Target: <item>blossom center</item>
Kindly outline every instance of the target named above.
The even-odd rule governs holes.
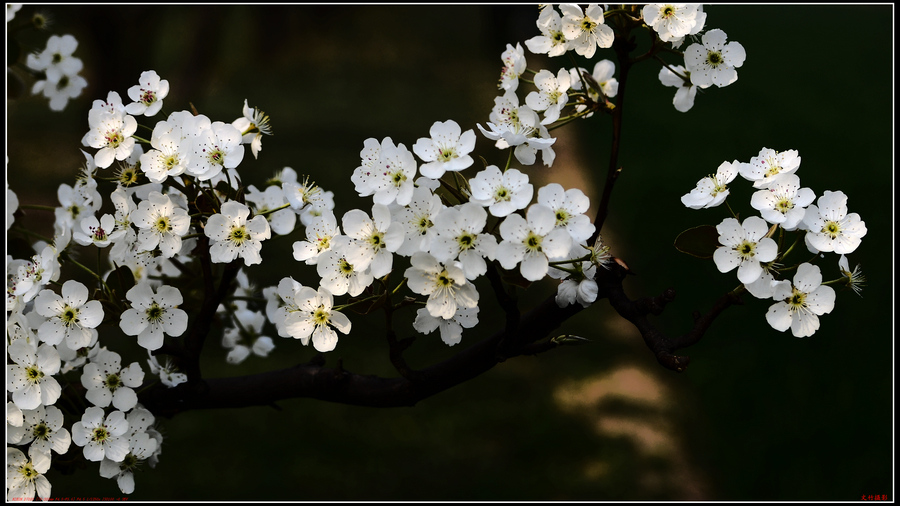
[[[801,291],[794,287],[792,290],[792,294],[784,301],[789,305],[792,312],[800,311],[806,308],[807,306],[806,302],[807,294]]]
[[[841,229],[839,224],[834,221],[827,221],[825,225],[821,230],[821,233],[827,235],[833,239],[837,238],[840,234]]]
[[[140,98],[140,102],[146,106],[150,105],[156,101],[156,95],[153,91],[149,90],[142,90],[143,92]]]
[[[118,374],[109,374],[103,383],[108,388],[112,391],[114,391],[123,385],[123,383]]]
[[[458,157],[457,153],[451,148],[446,149],[439,149],[438,151],[439,155],[438,158],[445,163],[450,161]]]
[[[108,131],[105,137],[107,141],[108,146],[112,148],[116,148],[123,142],[124,138],[119,131]]]
[[[436,283],[439,288],[448,288],[454,284],[454,280],[450,277],[448,271],[444,270],[439,274],[437,275],[436,279]]]
[[[464,234],[458,237],[459,249],[462,251],[467,250],[473,247],[475,239],[471,234]]]
[[[739,256],[744,260],[748,260],[754,257],[755,253],[756,243],[746,240],[739,245],[734,248],[738,253]]]
[[[570,216],[568,212],[563,209],[559,209],[556,213],[556,226],[564,226],[569,222]]]
[[[48,426],[44,423],[40,423],[35,425],[33,429],[33,434],[35,439],[46,440],[49,436],[51,432]]]
[[[330,241],[331,237],[326,235],[326,236],[317,236],[317,251],[321,252],[328,249],[330,245]]]
[[[709,51],[707,57],[707,62],[714,68],[724,63],[724,59],[719,51]]]
[[[78,316],[78,310],[68,305],[66,305],[60,317],[62,321],[66,326],[70,326],[76,323]]]
[[[385,245],[383,238],[383,233],[379,232],[375,232],[370,236],[369,241],[373,249],[379,250],[387,246]]]
[[[212,149],[208,155],[208,159],[211,164],[223,165],[225,156],[224,152],[216,146]]]
[[[338,264],[339,272],[346,277],[348,277],[353,274],[354,269],[352,264],[349,263],[345,258],[341,258]]]
[[[158,233],[162,234],[172,230],[172,227],[167,216],[160,216],[155,223],[155,227]]]
[[[511,192],[507,188],[501,186],[501,187],[497,188],[494,194],[494,200],[498,202],[501,201],[507,201],[511,200]]]
[[[152,322],[157,322],[162,319],[163,313],[164,315],[164,310],[154,301],[151,305],[146,311],[147,319]]]
[[[96,228],[92,228],[93,236],[94,240],[99,241],[103,241],[107,239],[107,234],[105,230],[101,227],[94,227]]]
[[[398,187],[402,185],[407,179],[407,176],[401,171],[397,171],[391,175],[391,179],[394,185]]]
[[[661,13],[662,17],[667,19],[673,16],[674,16],[675,10],[674,6],[670,5],[666,5],[663,9]]]
[[[541,251],[541,247],[542,237],[538,235],[533,232],[529,232],[528,236],[526,238],[523,242],[528,250],[532,252],[537,252]]]
[[[245,241],[250,240],[250,235],[247,231],[245,226],[236,226],[231,229],[229,236],[229,240],[238,245],[241,245]]]
[[[32,462],[28,462],[21,466],[18,471],[26,480],[30,481],[34,481],[40,474],[33,468]]]
[[[36,366],[32,366],[25,369],[27,379],[32,383],[38,383],[42,377],[43,379],[44,373]]]
[[[584,32],[592,32],[596,28],[597,24],[589,18],[585,17],[581,22],[581,27]]]
[[[96,428],[92,432],[92,441],[103,443],[109,439],[110,435],[109,431],[107,430],[105,426],[101,426]]]
[[[794,203],[790,199],[782,197],[775,205],[775,209],[783,214],[787,213],[789,211],[794,208]]]
[[[330,313],[325,310],[324,306],[320,305],[313,313],[312,318],[317,326],[323,326],[327,324],[330,320]]]

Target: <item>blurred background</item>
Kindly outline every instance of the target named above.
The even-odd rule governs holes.
[[[845,289],[815,335],[802,340],[773,330],[764,320],[769,303],[746,296],[744,305],[726,310],[700,343],[684,351],[693,361],[682,375],[661,368],[633,329],[602,300],[566,323],[559,331],[589,337],[593,343],[510,360],[483,375],[409,408],[371,409],[296,398],[274,408],[190,412],[157,422],[166,437],[158,468],[137,473],[133,500],[855,500],[866,495],[893,496],[893,10],[891,6],[718,6],[707,6],[707,29],[720,28],[746,48],[747,58],[732,86],[701,91],[691,112],[679,113],[671,105],[674,90],[658,83],[658,63],[637,64],[628,83],[620,164],[624,167],[602,235],[636,273],[625,284],[630,297],[654,296],[673,286],[679,296],[655,322],[673,336],[689,329],[692,310],[706,311],[719,295],[738,286],[734,273],[720,274],[712,262],[677,253],[672,244],[679,231],[726,218],[726,209],[688,210],[678,200],[724,161],[748,161],[764,147],[800,151],[802,186],[846,192],[850,212],[860,213],[869,232],[849,262],[861,265],[869,283],[859,297]],[[143,70],[156,70],[172,87],[163,109],[167,112],[195,107],[213,120],[229,122],[240,117],[244,99],[270,115],[274,132],[255,161],[248,151],[239,169],[245,182],[260,185],[276,171],[289,166],[335,193],[338,215],[352,208],[370,209],[371,201],[357,198],[350,180],[365,139],[387,137],[411,147],[436,121],[455,120],[466,130],[488,121],[505,47],[538,35],[536,6],[295,6],[56,5],[24,7],[7,28],[25,22],[38,10],[52,20],[47,32],[15,32],[26,50],[42,51],[50,34],[74,34],[89,86],[60,113],[50,111],[45,98],[26,94],[7,101],[7,181],[22,203],[56,205],[56,187],[74,180],[91,102],[115,90],[125,99]],[[555,165],[523,168],[538,186],[551,181],[583,189],[596,204],[602,189],[612,132],[607,118],[599,117],[558,130]],[[351,315],[355,329],[327,358],[357,373],[392,376],[379,315]],[[224,364],[225,351],[212,339],[206,369],[210,377],[254,373],[308,361],[316,352],[273,334],[277,349],[266,359],[251,357],[239,367]],[[423,368],[495,331],[489,289],[483,287],[481,325],[464,333],[461,345],[448,349],[436,334],[420,337],[407,354],[412,367]],[[271,286],[287,275],[314,283],[313,272],[292,260],[290,244],[301,235],[265,242],[262,266],[248,270],[257,287]],[[115,481],[99,478],[96,463],[67,476],[51,470],[54,497],[119,497]],[[743,217],[752,214],[749,183],[737,178],[728,201]],[[501,166],[507,157],[479,134],[476,153]],[[569,57],[552,60],[526,53],[530,69],[572,67]],[[537,285],[521,298],[528,305],[555,291],[551,283]],[[829,254],[821,264],[826,280],[838,277],[837,256]],[[50,224],[31,210],[25,222],[36,229]],[[601,49],[587,67],[615,53]],[[532,88],[522,83],[519,100]]]

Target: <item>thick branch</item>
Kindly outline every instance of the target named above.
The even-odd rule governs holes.
[[[641,334],[647,346],[654,354],[660,364],[669,369],[682,373],[689,363],[689,357],[674,355],[675,351],[692,345],[699,341],[719,314],[733,304],[741,304],[740,297],[730,292],[719,298],[709,312],[701,316],[695,313],[693,326],[686,334],[670,339],[654,326],[647,317],[648,314],[660,314],[667,303],[675,298],[675,290],[669,289],[660,297],[640,299],[636,301],[630,300],[624,292],[620,277],[609,271],[598,272],[597,279],[601,294],[606,296],[615,310],[634,325]]]
[[[580,304],[559,309],[552,295],[523,317],[518,327],[520,331],[512,335],[503,330],[479,342],[444,361],[417,372],[412,378],[388,378],[355,374],[339,369],[323,367],[321,362],[308,363],[281,370],[241,377],[209,379],[202,380],[202,387],[186,384],[170,389],[158,385],[143,392],[140,397],[142,403],[154,412],[167,416],[194,409],[232,408],[272,404],[276,401],[293,398],[311,398],[354,405],[378,407],[412,406],[421,400],[478,376],[506,359],[521,354],[527,345],[545,337],[567,319],[581,311]],[[502,353],[497,346],[504,342]]]

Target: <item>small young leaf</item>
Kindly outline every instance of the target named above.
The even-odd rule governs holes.
[[[715,227],[711,225],[702,225],[684,231],[678,235],[674,243],[675,248],[682,252],[699,258],[708,259],[712,258],[715,251],[719,245],[718,238],[719,234]]]

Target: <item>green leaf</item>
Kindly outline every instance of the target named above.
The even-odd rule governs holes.
[[[715,227],[711,225],[702,225],[684,231],[678,235],[674,243],[675,248],[684,253],[703,259],[710,259],[719,245],[718,239],[719,234]]]
[[[560,345],[577,345],[586,344],[591,342],[589,339],[579,336],[567,334],[553,337],[550,341]]]

